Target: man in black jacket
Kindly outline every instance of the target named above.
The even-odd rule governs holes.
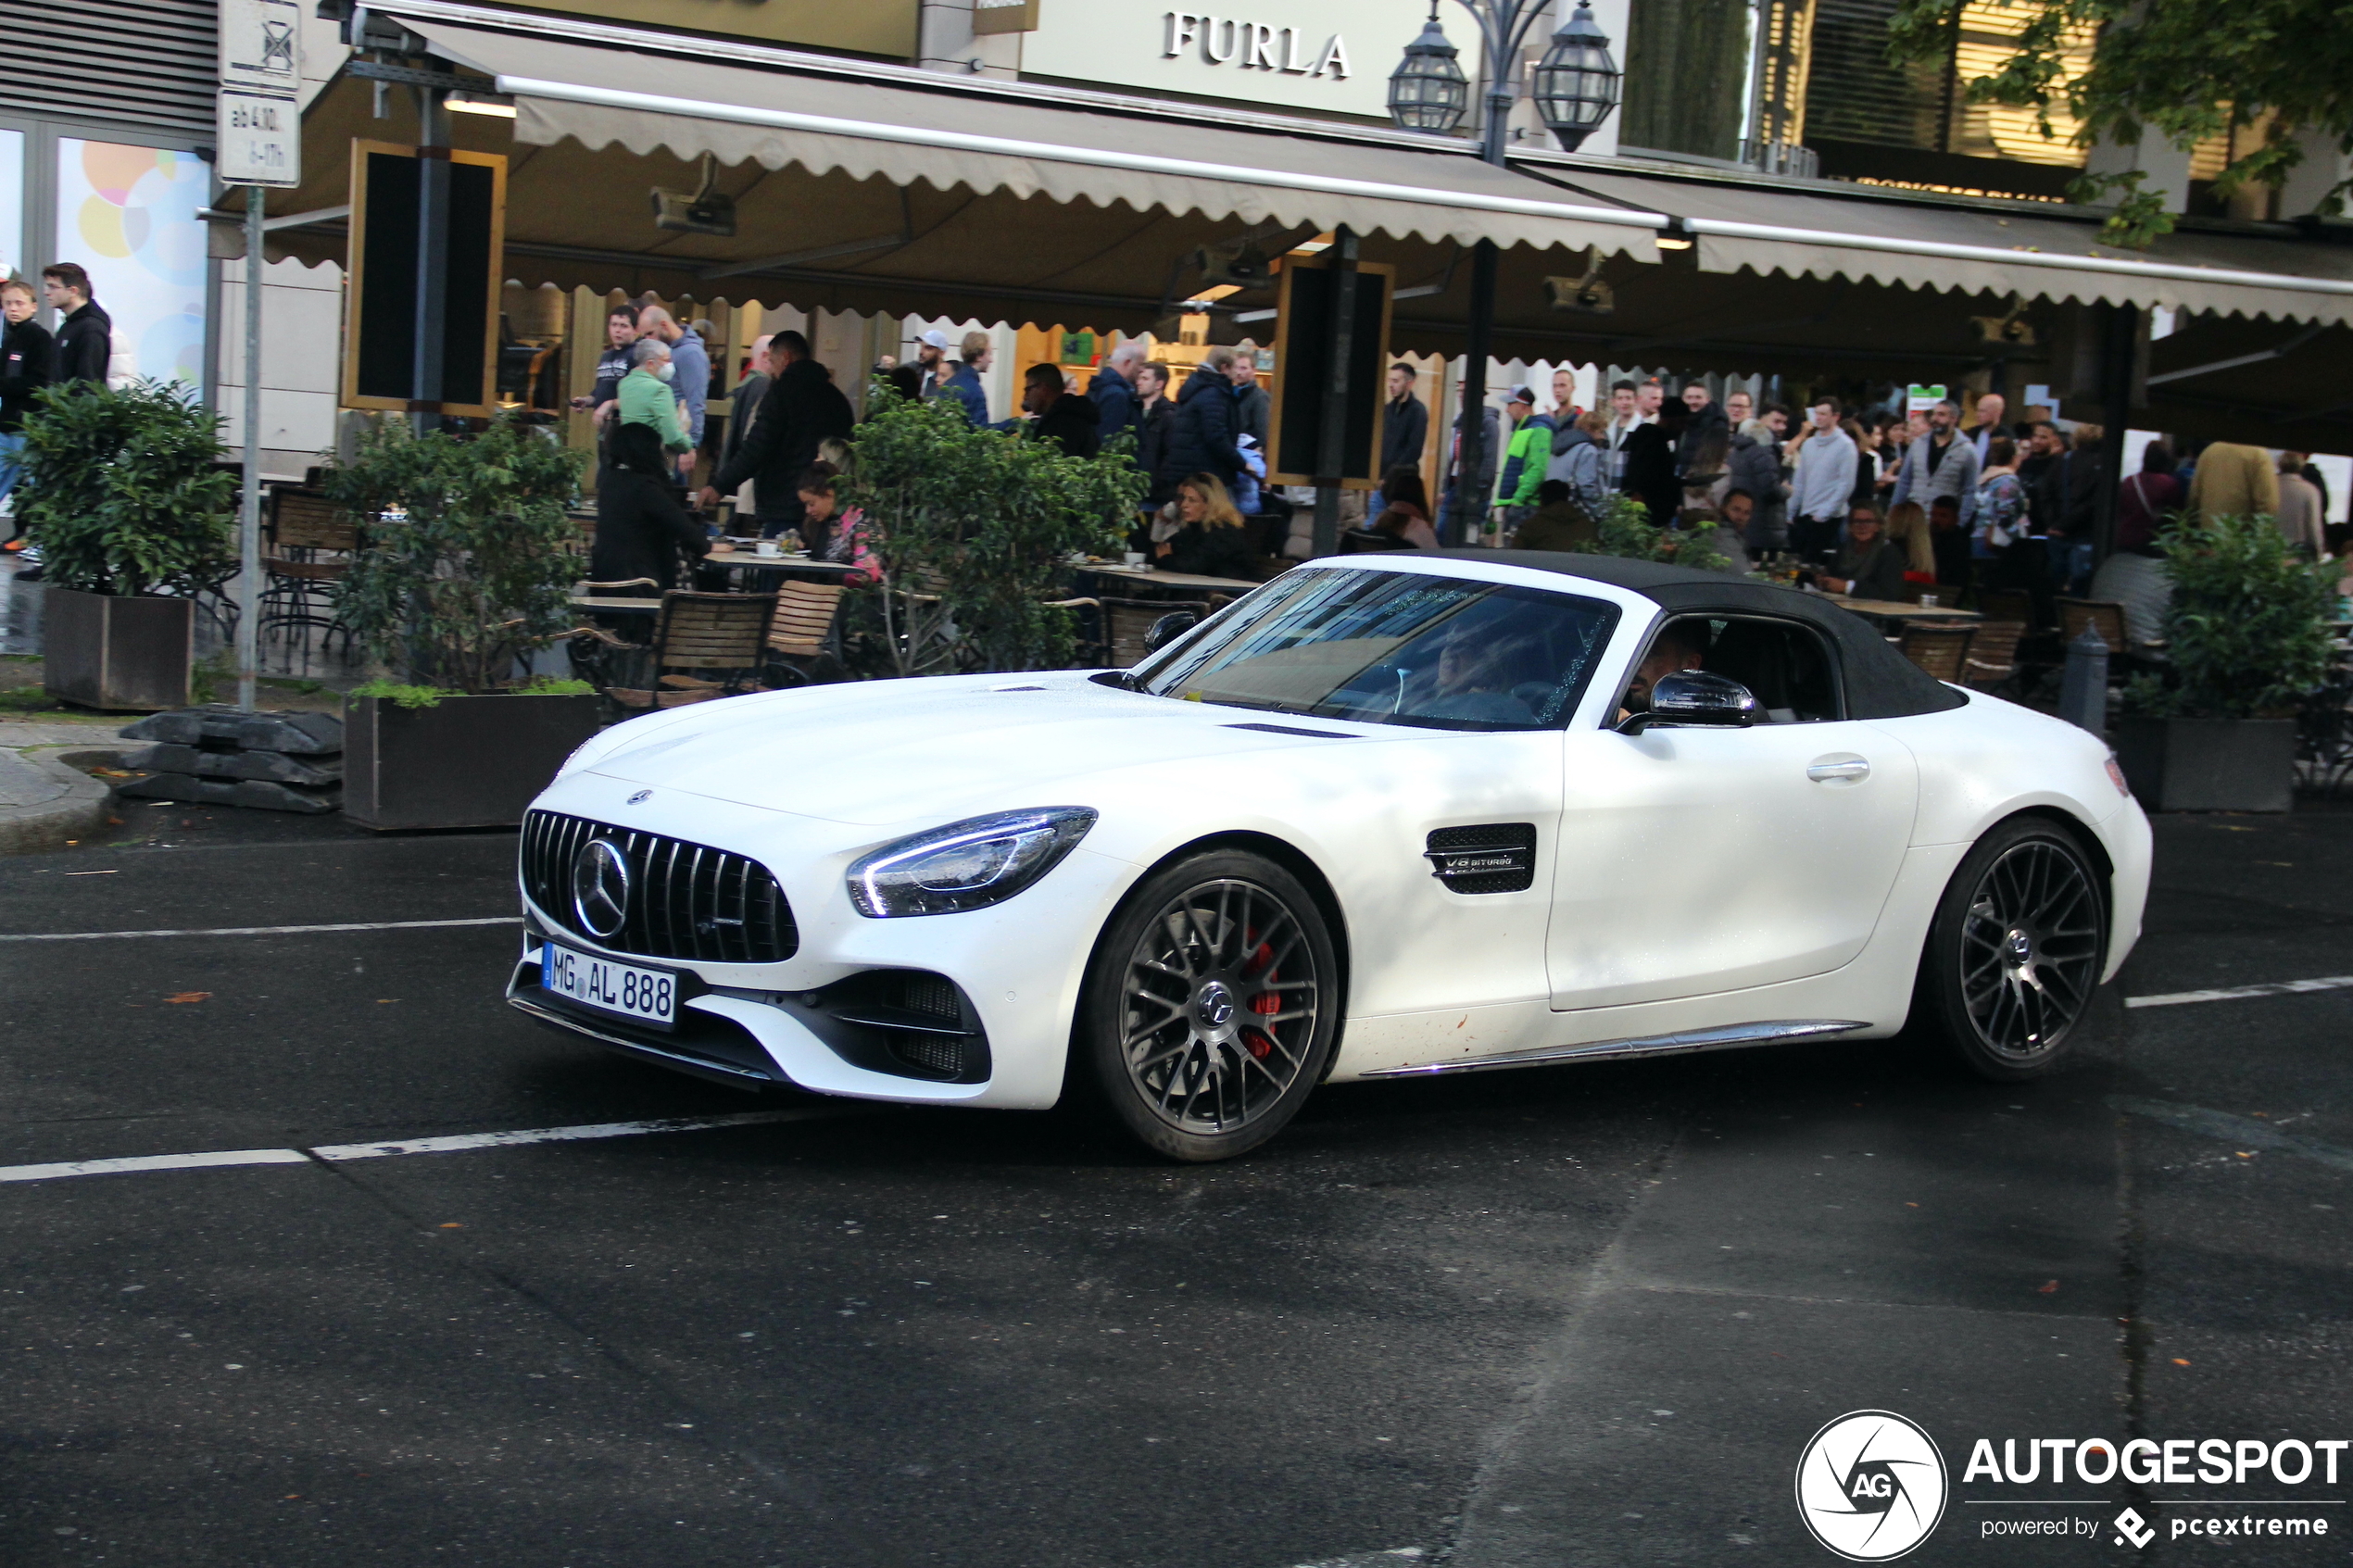
[[[32,286],[19,278],[0,284],[0,320],[6,323],[0,333],[0,500],[9,495],[19,475],[23,445],[22,423],[33,393],[50,381],[54,345],[50,333],[32,320],[36,307]]]
[[[49,306],[59,311],[63,319],[57,334],[54,380],[60,383],[86,382],[106,385],[112,350],[110,316],[92,299],[90,279],[80,265],[62,261],[43,269],[42,279]]]
[[[1032,439],[1055,441],[1066,455],[1081,458],[1096,457],[1101,445],[1100,411],[1091,398],[1066,391],[1063,373],[1057,366],[1042,363],[1032,366],[1025,376],[1023,408],[1033,418],[1024,433]]]
[[[1166,393],[1168,371],[1166,365],[1148,362],[1137,368],[1134,383],[1139,406],[1137,465],[1152,482],[1145,502],[1146,509],[1154,509],[1167,499],[1161,475],[1171,440],[1176,405]]]
[[[1387,374],[1388,400],[1383,409],[1381,473],[1384,477],[1393,469],[1403,465],[1419,470],[1428,436],[1428,413],[1425,405],[1412,394],[1417,376],[1410,365],[1393,362]]]
[[[1235,358],[1232,347],[1212,347],[1180,389],[1166,450],[1158,471],[1162,493],[1173,495],[1176,483],[1193,473],[1207,472],[1230,487],[1242,466],[1236,439],[1242,432],[1231,369]]]
[[[834,386],[829,370],[812,359],[806,336],[789,330],[771,338],[767,369],[771,379],[743,443],[699,494],[704,507],[714,506],[722,493],[733,493],[748,480],[755,482],[755,513],[762,537],[773,537],[801,523],[803,511],[796,489],[799,475],[816,460],[822,441],[849,437],[855,420],[848,399]],[[814,553],[824,541],[804,535],[804,544]]]

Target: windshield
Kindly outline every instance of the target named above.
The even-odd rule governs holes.
[[[1283,575],[1189,641],[1137,671],[1139,689],[1163,696],[1275,711],[1371,722],[1483,731],[1559,727],[1572,712],[1617,620],[1617,609],[1606,602],[1512,585],[1390,571],[1299,569]]]

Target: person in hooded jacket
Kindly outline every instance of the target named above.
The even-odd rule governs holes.
[[[1711,398],[1704,383],[1693,382],[1684,387],[1680,398],[1686,411],[1681,431],[1674,452],[1676,476],[1689,485],[1698,474],[1706,472],[1705,462],[1717,449],[1715,437],[1730,437],[1730,420],[1722,407]]]
[[[1741,431],[1732,434],[1728,449],[1722,494],[1737,489],[1745,491],[1753,499],[1754,510],[1744,531],[1743,545],[1750,553],[1786,548],[1787,528],[1780,451],[1768,430],[1765,428],[1765,439]]]
[[[611,462],[599,472],[596,494],[597,521],[588,574],[591,581],[612,583],[650,577],[658,585],[654,589],[614,589],[618,596],[653,596],[677,586],[681,557],[700,560],[711,549],[707,530],[686,512],[674,486],[674,464],[660,431],[652,424],[634,420],[615,426],[609,447]]]
[[[20,278],[0,282],[0,318],[6,325],[0,332],[0,500],[7,496],[19,480],[24,442],[22,424],[33,394],[51,380],[55,346],[50,333],[33,319],[36,306],[31,285]]]
[[[1188,376],[1178,395],[1165,449],[1157,470],[1162,493],[1173,495],[1178,483],[1193,473],[1208,473],[1228,487],[1242,467],[1236,438],[1242,432],[1231,374],[1235,350],[1220,345],[1212,348],[1197,369]]]
[[[48,304],[63,317],[57,332],[53,380],[59,383],[85,382],[106,386],[112,356],[111,319],[93,298],[88,274],[78,263],[61,262],[43,269],[42,279]]]
[[[1552,433],[1552,455],[1539,486],[1539,506],[1564,504],[1571,506],[1591,521],[1601,518],[1609,491],[1605,438],[1609,417],[1596,408],[1564,423]],[[1542,484],[1554,482],[1563,484],[1567,494],[1549,504],[1542,499]]]

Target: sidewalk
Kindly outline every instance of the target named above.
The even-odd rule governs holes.
[[[112,809],[107,782],[82,771],[71,763],[102,760],[88,754],[97,752],[118,756],[132,748],[115,734],[126,719],[94,716],[90,720],[49,719],[30,722],[0,721],[0,854],[38,852],[61,847],[106,828]]]

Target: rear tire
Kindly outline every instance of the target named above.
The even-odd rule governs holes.
[[[2107,947],[2107,910],[2102,882],[2079,843],[2055,822],[2019,817],[1995,826],[1966,856],[1938,902],[1916,985],[1914,1014],[1940,1033],[1966,1065],[1980,1076],[2000,1083],[2045,1075],[2062,1060],[2096,989]]]
[[[1319,908],[1297,877],[1263,856],[1227,849],[1189,857],[1145,879],[1109,922],[1089,964],[1074,1044],[1074,1073],[1128,1132],[1164,1157],[1193,1163],[1233,1158],[1266,1142],[1294,1116],[1323,1074],[1336,1038],[1339,1007],[1336,953]]]

